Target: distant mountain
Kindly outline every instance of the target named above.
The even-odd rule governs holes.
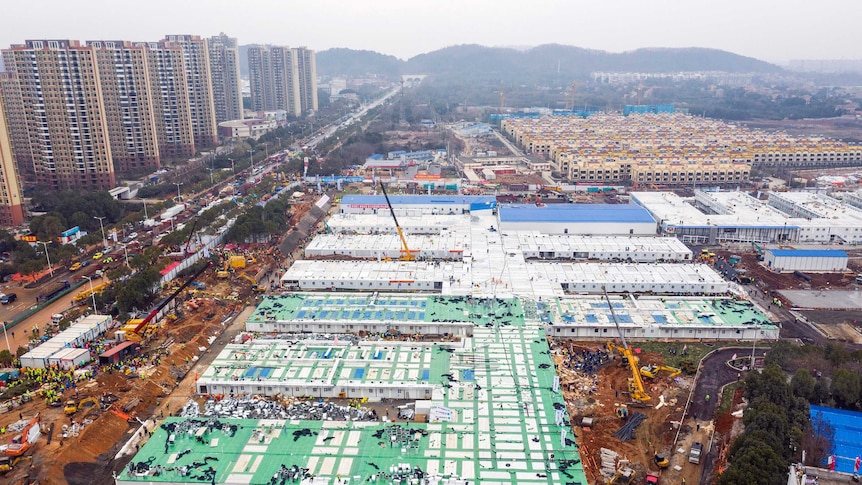
[[[716,71],[756,73],[781,72],[781,67],[766,62],[716,49],[696,48],[646,48],[620,53],[614,53],[556,44],[548,44],[527,49],[504,47],[489,47],[471,44],[448,47],[413,57],[406,61],[372,51],[337,48],[317,52],[316,56],[318,76],[354,76],[377,75],[393,79],[400,74],[419,73],[440,77],[480,80],[538,81],[554,79],[571,79],[584,78],[594,71],[661,72],[688,71]],[[247,76],[247,50],[251,45],[240,46],[241,72]]]
[[[399,73],[421,73],[438,76],[452,76],[489,79],[505,77],[581,78],[594,71],[672,72],[678,71],[779,72],[781,68],[770,63],[720,50],[700,48],[648,48],[620,53],[612,53],[556,44],[549,44],[526,49],[502,47],[491,47],[469,44],[448,47],[413,57],[406,61],[373,52],[347,49],[330,49],[317,54],[317,72],[323,75],[353,75],[371,73],[386,76],[392,76]]]
[[[316,53],[316,66],[318,75],[358,77],[369,75],[376,75],[388,78],[397,77],[403,70],[404,62],[396,57],[367,50],[356,50],[345,48],[334,48]]]

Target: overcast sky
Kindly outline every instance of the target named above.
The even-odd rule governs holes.
[[[779,63],[792,59],[862,59],[857,23],[862,19],[862,0],[487,0],[146,0],[134,3],[121,0],[2,0],[0,7],[0,44],[3,48],[26,39],[63,38],[76,39],[157,40],[166,34],[188,33],[209,36],[223,31],[238,38],[241,44],[266,43],[309,47],[318,51],[337,46],[372,50],[405,58],[451,45],[471,43],[493,46],[529,46],[554,43],[618,52],[644,47],[709,47]]]

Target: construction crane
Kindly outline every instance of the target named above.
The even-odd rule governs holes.
[[[648,365],[640,367],[640,372],[643,377],[651,379],[657,377],[659,372],[668,372],[668,377],[672,379],[673,378],[681,374],[681,369],[676,368],[664,365]]]
[[[603,294],[607,302],[613,320],[621,340],[622,346],[618,346],[611,342],[606,343],[610,352],[616,351],[621,354],[625,364],[630,367],[633,377],[629,379],[629,391],[633,400],[640,402],[647,402],[652,398],[646,393],[638,364],[638,360],[632,352],[626,341],[623,333],[619,325],[616,314],[605,287],[602,286]]]
[[[573,111],[574,109],[576,88],[576,83],[573,81],[566,92],[565,96],[566,98],[566,104],[565,109],[568,111]]]
[[[380,186],[385,198],[386,202],[395,224],[397,232],[402,244],[402,248],[401,252],[403,253],[400,260],[405,261],[414,261],[415,257],[411,252],[409,248],[405,237],[395,214],[384,185],[382,181],[380,181]]]
[[[166,298],[157,306],[143,319],[132,319],[127,322],[122,329],[126,332],[126,336],[131,340],[141,341],[143,338],[142,332],[151,321],[158,315],[160,311],[172,301],[189,285],[199,276],[210,267],[212,263],[208,263],[196,272],[181,285],[170,295]]]
[[[188,249],[193,236],[195,232],[194,233],[197,223],[198,223],[198,219],[196,218],[193,223],[193,225],[189,233],[189,235],[183,251],[186,254],[188,254]]]
[[[503,113],[504,109],[505,101],[505,92],[503,91],[499,91],[499,96],[500,104],[499,109],[500,113]]]

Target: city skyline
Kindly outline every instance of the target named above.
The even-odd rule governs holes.
[[[5,18],[28,18],[36,15],[41,22],[8,22],[0,37],[0,46],[20,43],[27,39],[125,38],[135,41],[158,38],[169,32],[195,32],[206,37],[229,31],[242,44],[265,44],[305,46],[318,52],[335,47],[373,50],[404,59],[451,45],[476,43],[491,46],[531,46],[553,43],[618,52],[650,47],[703,47],[720,49],[781,64],[793,59],[862,59],[862,47],[855,40],[851,29],[835,28],[835,18],[854,18],[862,15],[862,3],[845,0],[823,0],[814,8],[800,0],[752,2],[732,0],[711,6],[679,0],[656,2],[620,0],[612,7],[559,0],[536,0],[525,10],[520,3],[479,0],[472,2],[441,1],[425,4],[380,0],[344,3],[331,0],[302,4],[277,2],[273,0],[253,0],[244,4],[241,12],[234,3],[196,0],[181,3],[153,0],[149,8],[135,13],[135,23],[118,21],[127,13],[120,4],[103,0],[90,0],[84,4],[50,0],[34,5],[19,3],[2,6]]]

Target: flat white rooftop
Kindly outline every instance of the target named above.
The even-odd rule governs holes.
[[[372,234],[377,233],[396,234],[396,227],[390,214],[386,211],[375,214],[341,213],[334,214],[326,221],[333,233]],[[398,220],[403,232],[407,234],[434,234],[449,230],[460,228],[468,229],[471,223],[471,215],[418,215],[398,214]]]
[[[526,258],[551,258],[574,257],[596,259],[604,259],[619,258],[624,260],[628,258],[641,261],[654,261],[658,259],[671,260],[691,260],[692,251],[676,237],[608,236],[593,236],[544,234],[537,231],[507,231],[501,235],[505,251],[522,251]]]

